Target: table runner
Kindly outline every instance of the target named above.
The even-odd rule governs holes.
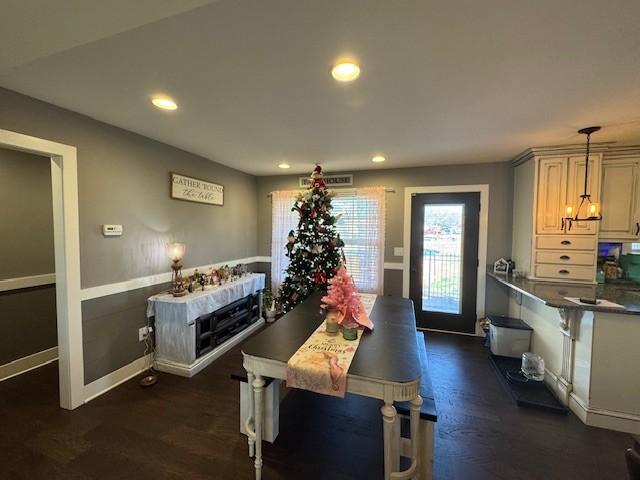
[[[357,340],[350,341],[344,339],[340,333],[334,336],[327,335],[325,331],[325,322],[322,322],[293,356],[289,360],[287,364],[287,387],[299,388],[323,394],[340,397],[345,397],[347,373],[362,337],[363,329],[359,329]],[[375,294],[359,294],[366,312],[370,315],[377,297]]]

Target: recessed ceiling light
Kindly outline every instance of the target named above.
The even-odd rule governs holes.
[[[177,103],[169,97],[165,96],[154,96],[150,99],[153,105],[160,109],[167,110],[176,110],[178,107]]]
[[[282,169],[289,169],[290,167],[290,165],[288,163],[284,162],[280,162],[278,165],[279,168]]]
[[[350,82],[355,80],[359,77],[360,73],[360,68],[358,64],[351,62],[345,62],[337,64],[332,68],[331,73],[334,79],[341,82]]]
[[[377,163],[381,163],[385,161],[387,159],[382,155],[376,155],[371,158],[371,160],[372,162]]]

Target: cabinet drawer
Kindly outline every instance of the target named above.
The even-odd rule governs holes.
[[[580,265],[584,265],[593,266],[595,263],[595,253],[584,252],[568,250],[569,251],[561,251],[541,250],[536,252],[536,264],[557,264]]]
[[[539,236],[536,240],[536,248],[541,249],[570,250],[591,250],[595,251],[596,247],[596,236],[586,236],[582,237],[574,236]]]
[[[595,277],[595,267],[589,266],[580,266],[560,264],[536,264],[535,269],[535,276],[539,278],[547,278],[573,280],[584,281],[594,281]]]

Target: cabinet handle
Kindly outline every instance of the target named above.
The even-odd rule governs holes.
[[[640,222],[636,222],[636,231],[635,235],[638,236],[640,233]]]
[[[570,256],[566,255],[562,255],[561,257],[560,255],[560,259],[563,260],[570,260]]]
[[[561,274],[565,275],[570,273],[569,271],[565,269],[562,269],[557,272],[560,274]]]
[[[561,241],[561,244],[564,245],[570,245],[571,243],[572,242],[568,240],[565,240]]]

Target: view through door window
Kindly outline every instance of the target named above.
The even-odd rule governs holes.
[[[422,310],[456,314],[461,313],[462,257],[463,245],[464,205],[446,205],[437,204],[424,206]]]

